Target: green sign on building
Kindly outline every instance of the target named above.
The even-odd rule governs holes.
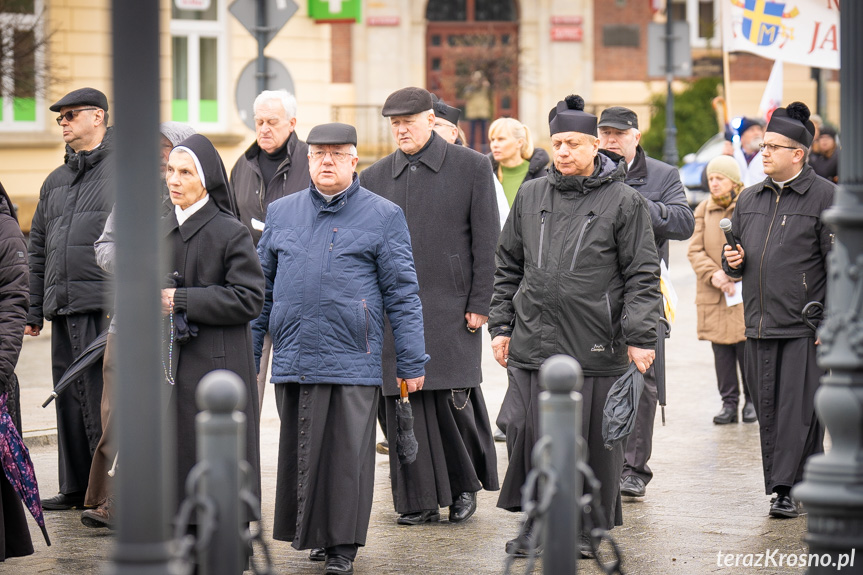
[[[361,0],[308,0],[308,12],[310,18],[319,21],[345,21],[352,20],[358,22],[361,20]]]

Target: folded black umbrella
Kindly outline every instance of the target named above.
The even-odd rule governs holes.
[[[653,365],[654,369],[654,374],[657,390],[657,399],[661,409],[661,414],[662,424],[665,425],[665,410],[667,394],[666,377],[665,350],[665,339],[670,336],[670,323],[665,317],[660,317],[657,327],[657,342],[655,350],[655,357]]]
[[[104,356],[108,335],[108,329],[106,329],[95,338],[73,362],[55,386],[50,396],[42,405],[43,408],[47,406],[87,369]]]
[[[617,444],[623,441],[633,430],[637,412],[638,403],[644,387],[644,380],[643,375],[636,367],[635,363],[631,362],[629,367],[625,374],[614,383],[609,391],[603,411],[602,432],[605,447],[610,450]]]
[[[396,445],[397,455],[400,463],[405,465],[413,463],[416,459],[418,450],[418,444],[413,430],[414,420],[412,413],[412,408],[408,398],[407,384],[403,378],[400,382],[400,396],[396,401],[397,441]]]

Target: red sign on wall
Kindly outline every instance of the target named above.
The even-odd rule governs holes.
[[[581,26],[583,22],[583,18],[580,16],[560,16],[551,16],[551,22],[552,26],[565,25],[577,26]]]
[[[366,26],[398,26],[400,23],[400,16],[370,16],[366,18]]]
[[[581,42],[583,37],[583,29],[579,26],[552,26],[550,29],[550,36],[552,41],[558,41]]]

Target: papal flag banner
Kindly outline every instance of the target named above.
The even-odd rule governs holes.
[[[838,69],[840,65],[839,50],[839,28],[840,0],[792,0],[785,3],[765,0],[721,0],[723,39],[723,50],[727,52],[745,51],[773,60],[819,68]]]

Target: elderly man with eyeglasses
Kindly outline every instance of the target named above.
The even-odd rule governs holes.
[[[816,347],[820,342],[814,328],[815,321],[804,319],[804,310],[810,302],[825,302],[827,281],[827,259],[833,243],[833,235],[820,216],[833,202],[835,185],[818,176],[807,161],[815,132],[808,106],[796,102],[774,111],[760,146],[766,178],[741,192],[731,221],[736,246],[724,246],[723,267],[730,278],[742,278],[746,343],[744,353],[745,378],[754,403],[759,424],[766,494],[776,493],[768,514],[776,518],[796,518],[799,514],[798,504],[790,495],[791,488],[802,480],[804,465],[809,456],[823,451],[824,429],[815,414],[814,397],[824,371],[816,364]]]
[[[52,172],[43,183],[38,204],[32,221],[29,241],[30,289],[31,299],[25,334],[38,337],[46,319],[52,322],[52,374],[55,384],[76,357],[108,326],[110,312],[106,308],[110,277],[97,265],[94,247],[113,205],[110,183],[113,172],[112,151],[112,128],[108,128],[108,100],[101,91],[91,88],[82,88],[71,92],[48,108],[60,114],[57,118],[66,147],[64,164]],[[59,495],[41,500],[45,510],[64,510],[82,506],[87,488],[92,458],[102,432],[100,410],[102,391],[102,362],[98,361],[56,399],[59,461]]]
[[[264,311],[253,324],[255,359],[259,363],[265,331],[269,330],[273,340],[272,376],[281,423],[273,539],[291,542],[296,549],[310,549],[310,561],[326,561],[326,575],[350,575],[358,548],[366,543],[374,486],[376,410],[382,384],[381,357],[386,316],[395,335],[397,375],[412,393],[423,387],[426,361],[422,309],[407,223],[400,207],[360,186],[355,170],[358,162],[355,127],[334,122],[314,127],[308,135],[311,184],[307,189],[271,203],[258,250],[266,280]]]

